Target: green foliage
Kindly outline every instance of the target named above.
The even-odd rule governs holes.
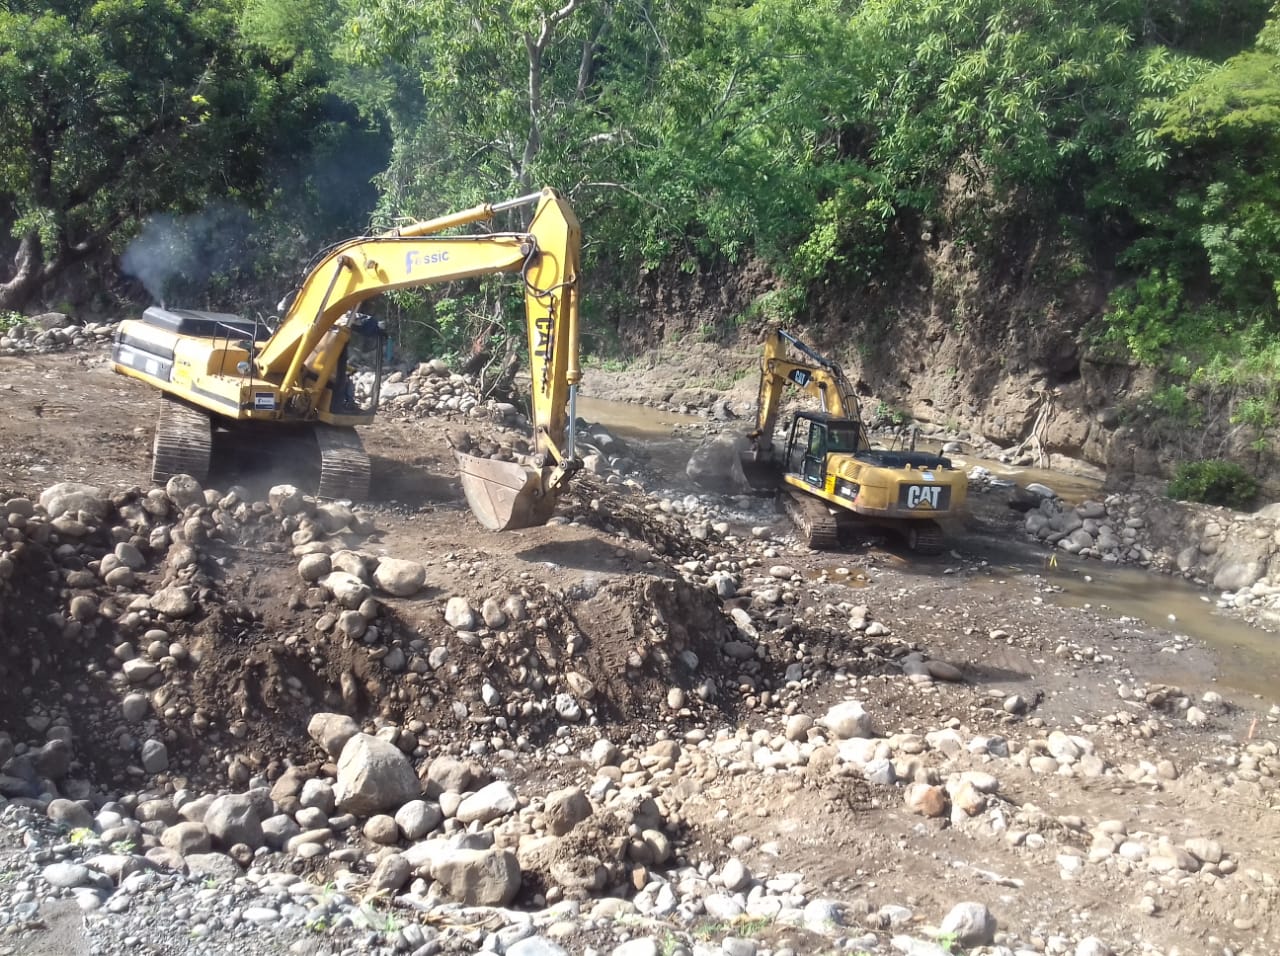
[[[1104,319],[1107,327],[1105,340],[1122,344],[1130,355],[1144,364],[1153,365],[1161,361],[1168,349],[1183,347],[1196,341],[1199,322],[1187,321],[1190,311],[1184,308],[1185,293],[1182,282],[1178,278],[1154,269],[1131,286],[1117,289],[1112,293]]]
[[[911,417],[907,412],[896,408],[881,400],[877,405],[873,415],[873,423],[882,423],[894,427],[901,427],[911,422]]]
[[[1172,384],[1158,389],[1151,394],[1149,401],[1152,408],[1163,416],[1178,423],[1193,427],[1199,427],[1203,421],[1203,407],[1189,396],[1187,386],[1182,384]]]
[[[1177,499],[1224,506],[1239,510],[1247,508],[1256,498],[1259,488],[1258,480],[1237,463],[1219,459],[1210,459],[1181,463],[1167,489],[1168,496]]]
[[[1272,427],[1275,423],[1275,407],[1273,403],[1269,402],[1258,396],[1251,396],[1245,398],[1238,403],[1231,415],[1230,419],[1233,424],[1241,424],[1252,428],[1258,431],[1263,431]]]
[[[789,326],[794,325],[804,303],[803,289],[794,285],[788,285],[765,293],[753,300],[735,324]]]
[[[8,333],[17,327],[25,323],[26,319],[21,313],[12,311],[6,311],[0,310],[0,334]]]

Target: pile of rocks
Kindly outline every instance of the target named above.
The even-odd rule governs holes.
[[[259,945],[263,935],[290,931],[328,940],[328,952],[431,953],[458,951],[557,956],[571,951],[629,956],[796,953],[829,949],[941,956],[957,943],[976,953],[1011,954],[1030,950],[1031,943],[1001,928],[986,904],[955,903],[930,930],[912,905],[831,895],[749,836],[735,836],[721,859],[692,856],[679,840],[684,803],[701,800],[710,783],[756,773],[827,777],[856,775],[880,786],[900,785],[907,810],[1005,840],[1034,854],[1056,853],[1065,874],[1110,860],[1119,875],[1137,871],[1169,878],[1209,866],[1221,878],[1236,870],[1231,857],[1212,839],[1193,839],[1178,847],[1154,834],[1129,832],[1122,823],[1050,817],[1029,804],[1008,801],[989,761],[1037,751],[994,736],[967,737],[952,728],[879,737],[875,719],[851,698],[816,718],[793,712],[782,731],[692,731],[683,738],[620,746],[601,735],[577,755],[587,779],[529,794],[471,760],[440,756],[415,770],[400,730],[388,725],[369,735],[343,714],[317,713],[307,728],[323,763],[288,768],[273,781],[256,779],[245,792],[199,794],[171,783],[102,801],[40,797],[12,799],[0,814],[0,826],[22,835],[23,853],[4,860],[9,879],[0,884],[0,931],[20,938],[38,928],[38,905],[66,898],[88,915],[89,934],[135,945]],[[1095,936],[1054,936],[1050,952],[1108,956],[1112,950]],[[1056,731],[1041,743],[1071,764],[1089,744]],[[767,950],[734,928],[783,927],[785,942]],[[1089,832],[1094,844],[1087,858],[1074,847]],[[313,879],[298,875],[300,864],[313,868]]]
[[[472,415],[477,408],[488,412],[500,421],[509,415],[514,422],[516,410],[513,405],[486,399],[480,392],[477,376],[453,372],[443,359],[433,359],[422,363],[407,371],[398,369],[384,376],[379,389],[379,404],[381,409],[417,418],[430,417],[435,418]],[[376,383],[372,372],[365,372],[354,377],[358,400],[364,402],[371,396]]]
[[[65,314],[58,312],[48,312],[27,318],[0,333],[0,355],[14,355],[33,352],[51,352],[81,347],[96,346],[110,340],[115,330],[115,323],[93,322],[80,325]]]

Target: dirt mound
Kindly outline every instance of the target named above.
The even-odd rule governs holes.
[[[208,492],[203,507],[135,491],[99,500],[104,517],[76,540],[57,533],[54,522],[38,506],[3,559],[8,578],[0,625],[8,635],[0,677],[28,688],[26,697],[5,697],[0,723],[20,729],[32,714],[33,701],[62,701],[50,715],[71,725],[99,782],[122,786],[133,773],[136,739],[121,715],[125,698],[145,696],[149,734],[164,739],[175,771],[189,781],[239,781],[310,759],[306,722],[319,709],[414,728],[422,754],[471,745],[499,749],[538,745],[566,725],[602,726],[625,737],[664,711],[680,722],[731,716],[740,667],[722,652],[737,636],[712,592],[694,587],[659,561],[640,573],[594,572],[550,583],[492,568],[487,591],[507,597],[499,617],[456,627],[446,620],[447,595],[437,588],[403,601],[382,594],[363,610],[371,620],[353,633],[339,625],[346,610],[331,592],[303,580],[289,546],[331,515],[283,515],[271,505]],[[618,491],[585,485],[571,511],[615,533],[586,532],[602,553],[624,553],[627,542],[649,541],[652,549],[688,554],[701,547],[681,534],[671,516],[648,512]],[[333,550],[370,564],[378,559],[366,551],[345,549],[362,538],[345,526],[328,542],[312,542],[317,553]],[[104,580],[118,564],[117,550],[129,541],[147,563],[112,587]],[[634,559],[653,558],[643,548]]]

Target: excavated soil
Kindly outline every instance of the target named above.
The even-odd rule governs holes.
[[[1000,762],[1001,804],[1009,824],[1062,829],[1060,844],[1088,849],[1089,835],[1070,821],[1125,820],[1131,831],[1218,839],[1241,864],[1226,888],[1193,878],[1176,888],[1153,889],[1140,878],[1069,876],[1015,842],[911,815],[902,806],[901,790],[808,768],[804,774],[730,774],[689,785],[680,809],[683,841],[709,859],[723,859],[735,834],[778,845],[778,859],[831,892],[940,914],[960,898],[987,902],[1007,926],[1053,928],[1082,923],[1124,953],[1155,945],[1167,953],[1280,952],[1275,886],[1280,864],[1276,791],[1265,782],[1224,788],[1219,778],[1244,743],[1276,739],[1266,701],[1217,684],[1214,653],[1136,621],[1057,607],[1044,598],[1055,585],[1042,553],[1018,542],[1003,502],[975,497],[975,517],[939,558],[915,559],[880,541],[839,554],[787,549],[777,559],[804,575],[800,602],[771,609],[749,683],[740,683],[744,667],[719,656],[731,623],[711,591],[686,583],[672,566],[727,553],[722,541],[696,542],[634,495],[581,478],[561,510],[571,522],[498,535],[479,528],[464,504],[444,430],[469,423],[386,418],[361,431],[375,465],[367,549],[427,565],[427,588],[414,599],[388,599],[380,627],[448,653],[430,685],[375,665],[379,648],[322,634],[284,535],[268,527],[217,546],[217,572],[179,634],[191,655],[166,703],[181,771],[193,781],[225,782],[235,762],[267,773],[298,750],[312,712],[338,706],[360,719],[384,715],[430,736],[447,752],[478,731],[465,704],[489,681],[513,705],[492,734],[518,750],[511,776],[551,784],[575,765],[549,748],[562,721],[533,705],[528,673],[589,687],[594,719],[614,741],[738,725],[776,735],[798,699],[788,687],[787,666],[802,658],[819,677],[806,687],[801,710],[814,715],[855,692],[883,729],[921,734],[943,727],[1026,738],[1058,728],[1092,737],[1110,765],[1173,763],[1181,773],[1158,786],[1149,777],[1047,778],[1009,761]],[[54,482],[72,480],[117,490],[146,489],[155,396],[144,385],[111,374],[104,353],[73,353],[0,359],[0,498],[35,495]],[[113,726],[101,717],[120,699],[107,667],[109,632],[50,638],[44,615],[63,604],[48,557],[33,553],[16,565],[19,600],[4,607],[0,680],[21,691],[0,695],[0,728],[20,723],[40,699],[70,700],[76,738],[99,741],[96,780],[122,787],[137,775],[111,759]],[[444,599],[522,598],[527,618],[498,636],[467,644],[443,618]],[[1207,729],[1192,728],[1166,709],[1160,681],[1176,681],[1191,695],[1214,689],[1226,698]],[[923,687],[906,680],[895,662],[913,646],[958,668],[962,681]],[[893,637],[852,635],[845,624],[848,604],[868,604]],[[235,476],[256,493],[295,475],[260,469]],[[1116,697],[1121,684],[1148,688],[1134,703]],[[708,678],[725,691],[705,701],[695,691]],[[683,712],[666,706],[672,687],[686,691]],[[1025,714],[1003,706],[1012,694],[1028,702]],[[208,732],[192,732],[194,715],[206,715]]]

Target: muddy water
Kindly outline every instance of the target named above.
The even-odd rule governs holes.
[[[1064,555],[1046,553],[1032,561],[997,548],[989,555],[993,560],[991,570],[1007,580],[1033,580],[1052,587],[1041,591],[1045,601],[1062,607],[1090,609],[1114,620],[1130,619],[1169,632],[1168,648],[1194,641],[1212,650],[1219,661],[1215,674],[1193,668],[1177,654],[1169,653],[1160,668],[1166,681],[1191,689],[1273,696],[1280,683],[1280,636],[1223,614],[1215,605],[1214,595],[1185,582],[1132,567],[1110,567]],[[979,588],[996,588],[1002,586],[994,581],[976,583]]]
[[[580,396],[577,401],[578,417],[606,426],[611,433],[634,445],[640,445],[648,454],[647,467],[673,481],[682,481],[691,452],[697,444],[701,429],[707,422],[705,418],[664,411],[641,405],[590,397]]]
[[[1177,655],[1170,655],[1165,669],[1171,680],[1187,686],[1269,695],[1280,685],[1280,637],[1219,613],[1212,594],[1180,581],[1134,568],[1112,567],[1055,554],[1056,567],[1037,566],[1011,553],[992,553],[997,569],[1007,567],[1010,578],[1041,576],[1062,590],[1046,593],[1045,599],[1065,607],[1091,608],[1112,618],[1131,618],[1207,645],[1217,653],[1221,665],[1216,675],[1190,671],[1180,665]],[[604,425],[619,436],[647,450],[650,467],[677,481],[682,479],[686,462],[706,419],[637,405],[594,398],[579,398],[578,411],[583,418]],[[1100,480],[1044,469],[1016,468],[997,461],[964,455],[953,455],[967,469],[980,465],[996,476],[1025,485],[1035,481],[1054,489],[1064,500],[1074,503],[1102,496]],[[841,568],[829,577],[859,587],[858,572]]]

